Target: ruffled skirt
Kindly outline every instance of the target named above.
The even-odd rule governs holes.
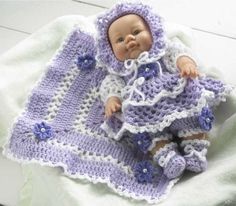
[[[177,74],[173,74],[166,72],[160,76],[146,81],[136,81],[134,86],[125,88],[123,93],[122,114],[116,114],[106,122],[102,126],[105,131],[115,139],[120,139],[124,133],[127,131],[135,134],[144,132],[155,133],[163,131],[166,128],[177,133],[177,135],[183,135],[202,132],[210,130],[213,119],[211,110],[214,105],[218,105],[221,101],[225,101],[226,97],[232,88],[221,81],[208,77],[200,77],[195,79],[187,78],[182,78]]]

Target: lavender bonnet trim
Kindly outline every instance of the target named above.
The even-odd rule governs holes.
[[[110,72],[118,73],[123,72],[124,68],[123,66],[124,64],[123,62],[118,60],[113,53],[112,48],[111,48],[107,34],[109,27],[113,21],[122,16],[129,14],[136,14],[143,18],[148,25],[150,29],[153,39],[153,43],[151,48],[149,52],[150,57],[157,56],[160,54],[162,54],[166,47],[166,38],[163,26],[163,21],[161,17],[155,13],[150,6],[139,3],[129,3],[118,3],[108,11],[98,17],[95,23],[98,31],[97,38],[98,58],[101,62],[103,64],[107,66]]]

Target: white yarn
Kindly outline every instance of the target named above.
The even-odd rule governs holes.
[[[165,156],[161,156],[158,161],[159,165],[162,167],[166,167],[171,158],[176,155],[176,152],[175,151],[171,151]]]
[[[148,151],[151,151],[157,144],[157,142],[165,140],[172,140],[173,139],[173,135],[171,134],[164,134],[166,135],[161,135],[153,139],[152,138],[152,142],[148,149]]]
[[[163,89],[162,91],[155,95],[156,96],[152,99],[147,99],[143,93],[142,96],[143,100],[138,102],[130,99],[132,97],[134,92],[138,93],[138,94],[142,92],[137,89],[137,85],[141,84],[140,83],[140,82],[130,87],[129,93],[131,91],[129,98],[125,100],[124,101],[122,105],[122,110],[124,111],[129,105],[136,106],[152,106],[158,102],[160,100],[165,97],[175,98],[177,96],[184,91],[184,89],[187,83],[187,80],[184,78],[180,78],[177,83],[177,85],[172,89],[174,90],[170,91]],[[124,94],[122,90],[121,96],[124,97],[128,91],[124,91],[126,92]],[[140,77],[137,81],[141,79]]]
[[[185,118],[190,116],[194,116],[196,113],[200,113],[200,112],[205,105],[207,105],[207,103],[206,99],[210,96],[211,96],[213,100],[214,96],[214,93],[212,92],[207,91],[203,91],[201,96],[196,107],[194,107],[188,110],[188,112],[184,111],[178,112],[180,111],[176,111],[170,114],[171,115],[164,116],[163,121],[155,124],[152,124],[146,123],[144,126],[132,125],[126,122],[124,123],[123,124],[120,130],[116,135],[117,136],[113,136],[114,139],[119,140],[122,136],[124,132],[128,130],[129,131],[132,133],[136,133],[139,132],[141,133],[147,131],[154,133],[158,132],[159,131],[163,131],[163,129],[169,126],[174,120],[179,119]]]
[[[175,40],[169,41],[171,40],[167,41],[167,47],[166,52],[162,59],[166,67],[166,69],[173,73],[179,72],[179,70],[177,67],[177,59],[181,56],[187,56],[194,60],[195,61],[194,55],[193,55],[191,50],[182,43],[179,41]]]
[[[137,79],[138,69],[139,66],[152,62],[160,63],[157,61],[162,58],[164,63],[166,67],[170,72],[175,73],[179,71],[176,64],[177,58],[182,55],[186,56],[190,56],[190,58],[194,59],[190,54],[190,50],[180,42],[172,41],[167,41],[167,47],[166,52],[164,52],[155,57],[150,57],[147,51],[141,53],[137,59],[129,59],[124,62],[124,66],[126,69],[124,73],[120,74],[113,74],[115,73],[109,75],[103,80],[102,85],[100,90],[101,94],[100,94],[103,102],[113,95],[121,98],[122,100],[128,94],[128,98],[123,102],[122,107],[123,111],[129,104],[135,106],[152,106],[163,97],[168,96],[174,98],[183,91],[184,87],[186,84],[186,79],[182,78],[178,81],[178,85],[171,91],[163,90],[152,99],[147,99],[143,93],[139,91],[137,87],[143,84],[144,80],[142,77]],[[142,101],[137,102],[135,101],[131,101],[132,96],[136,93],[142,97]],[[120,76],[126,76],[131,74],[134,73],[133,75],[126,85]],[[159,63],[160,72],[160,76],[162,73],[162,69]]]
[[[60,82],[59,86],[54,95],[52,98],[51,102],[50,102],[48,107],[47,114],[45,117],[45,119],[47,122],[51,122],[57,114],[62,103],[62,101],[67,93],[75,78],[79,73],[79,71],[76,65],[72,65],[72,67],[70,71],[66,74],[64,79]]]
[[[167,153],[167,151],[174,150],[172,149],[177,147],[177,144],[173,142],[170,142],[172,143],[167,144],[163,147],[162,147],[157,151],[153,157],[153,159],[159,159],[160,154],[165,153]]]
[[[125,85],[124,81],[119,77],[118,76],[113,74],[108,74],[102,82],[100,89],[100,94],[101,100],[105,103],[109,97],[113,96],[117,96],[117,97],[121,98],[121,91],[122,89]]]

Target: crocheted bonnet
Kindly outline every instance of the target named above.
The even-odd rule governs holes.
[[[122,69],[124,71],[123,62],[118,60],[113,53],[109,40],[107,33],[110,25],[118,18],[125,15],[130,14],[135,14],[143,18],[148,25],[150,29],[151,35],[152,33],[153,43],[151,48],[149,51],[149,57],[156,56],[162,53],[165,49],[165,34],[163,26],[163,20],[158,14],[154,13],[153,9],[149,6],[137,1],[133,2],[121,2],[116,4],[109,10],[103,14],[99,16],[96,21],[97,31],[98,29],[97,40],[98,53],[97,57],[100,62],[105,65],[110,73],[122,73]]]

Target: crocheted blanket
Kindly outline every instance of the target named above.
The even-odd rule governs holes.
[[[59,46],[67,33],[70,31],[74,24],[78,24],[82,27],[92,29],[92,23],[88,21],[88,17],[76,16],[65,16],[55,20],[34,34],[0,57],[0,66],[1,72],[0,81],[1,85],[0,92],[1,99],[0,104],[0,145],[1,147],[8,137],[7,132],[14,119],[24,107],[24,102],[29,92],[37,80],[46,69],[45,65]],[[185,174],[171,192],[167,199],[160,204],[161,206],[180,205],[187,205],[196,206],[203,205],[207,206],[218,205],[236,205],[235,189],[236,151],[235,153],[236,140],[235,136],[236,132],[236,114],[236,96],[234,94],[216,110],[216,121],[213,129],[210,133],[211,146],[209,149],[208,157],[209,163],[207,171],[199,175],[191,174]],[[146,205],[144,201],[134,201],[129,198],[123,198],[110,191],[106,184],[92,184],[86,180],[70,179],[62,174],[60,167],[55,168],[39,165],[41,164],[24,164],[20,167],[9,162],[9,168],[4,167],[2,170],[5,179],[17,180],[15,190],[20,192],[18,205],[31,206],[51,205],[51,206],[74,205],[86,206],[95,204],[99,205],[110,206],[114,201],[117,206]],[[183,42],[189,46],[194,42],[191,38],[191,31],[187,28],[180,25],[170,24],[168,32],[170,38],[178,36]],[[223,68],[212,68],[204,64],[203,71],[212,77]],[[18,174],[22,168],[24,177],[24,184],[19,185]],[[14,198],[9,197],[7,202],[1,201],[7,205],[13,205]],[[15,165],[14,175],[12,172],[12,165]],[[225,77],[225,72],[220,77],[221,79]],[[233,73],[233,66],[230,71]]]
[[[98,182],[105,183],[116,192],[122,195],[136,199],[142,199],[152,203],[156,203],[163,199],[177,180],[170,181],[163,175],[161,170],[157,171],[157,175],[153,183],[142,184],[137,182],[133,170],[138,160],[134,150],[128,145],[124,138],[119,142],[108,138],[106,134],[100,127],[104,120],[103,104],[100,99],[98,93],[101,82],[106,77],[106,72],[103,68],[96,64],[95,55],[95,43],[92,36],[83,32],[79,29],[75,29],[69,36],[64,43],[61,50],[57,53],[47,68],[47,70],[36,87],[33,89],[24,112],[18,118],[13,127],[11,137],[4,152],[13,159],[25,163],[30,163],[34,162],[44,165],[62,168],[64,173],[72,178],[85,178],[95,183]]]

